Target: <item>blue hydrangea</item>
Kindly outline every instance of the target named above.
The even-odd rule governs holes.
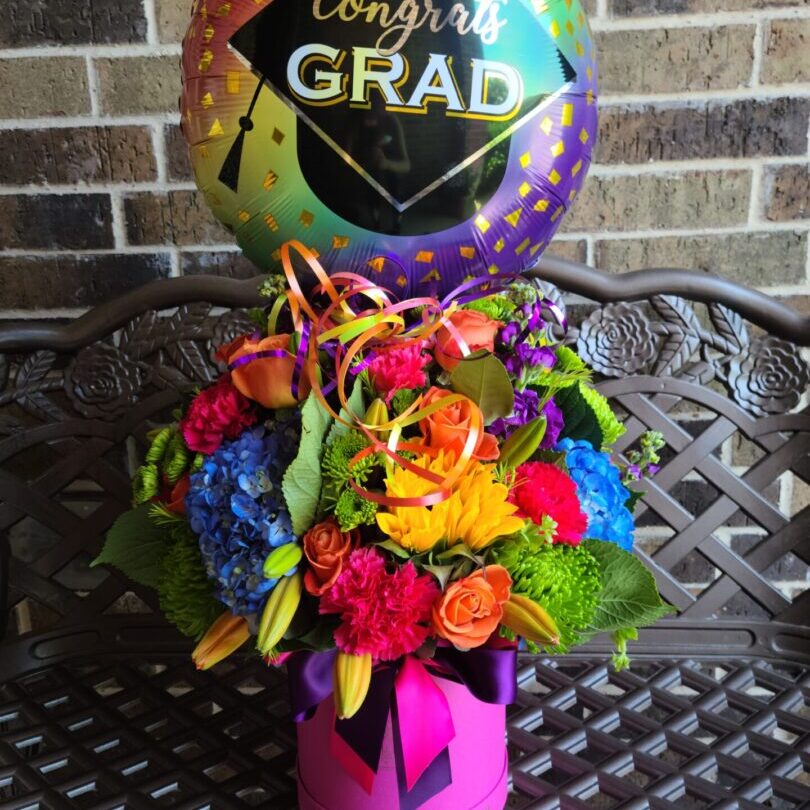
[[[260,611],[268,595],[279,580],[264,578],[263,565],[271,550],[285,544],[297,542],[281,489],[284,472],[296,454],[300,436],[299,419],[297,415],[288,420],[271,422],[245,430],[236,440],[224,442],[214,454],[206,458],[200,470],[191,476],[191,486],[185,502],[191,528],[199,536],[200,548],[208,575],[216,584],[216,597],[238,615],[250,615]]]
[[[577,485],[582,508],[589,520],[586,537],[615,543],[625,550],[630,551],[633,545],[634,520],[626,505],[631,493],[622,485],[620,472],[607,453],[596,451],[588,441],[576,441],[566,438],[559,442],[556,449],[565,453],[568,472]]]

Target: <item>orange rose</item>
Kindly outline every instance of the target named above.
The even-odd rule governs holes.
[[[314,596],[320,596],[332,586],[342,571],[343,562],[357,545],[359,540],[359,533],[355,530],[348,532],[341,532],[335,518],[329,518],[308,531],[303,538],[303,547],[304,553],[311,567],[305,574],[304,583],[307,591]]]
[[[451,583],[433,606],[432,619],[435,632],[458,648],[469,649],[483,645],[497,629],[503,614],[502,604],[508,600],[512,581],[506,569],[498,565],[491,565],[465,578]]]
[[[461,455],[473,424],[473,417],[476,411],[480,418],[476,421],[483,426],[483,418],[477,405],[471,400],[465,397],[462,401],[450,404],[421,420],[419,426],[424,437],[424,444],[429,447],[455,453],[457,459]],[[497,439],[482,429],[473,453],[473,457],[480,460],[493,460],[499,457],[499,449]],[[454,395],[451,391],[433,387],[428,392],[423,401],[424,406]]]
[[[494,339],[499,330],[503,327],[503,323],[491,319],[481,312],[470,310],[458,310],[449,316],[449,321],[472,352],[484,349],[490,352],[494,351]],[[436,343],[434,353],[435,359],[444,370],[449,372],[453,370],[463,356],[454,334],[444,325],[436,334]]]
[[[244,396],[272,409],[291,407],[298,403],[292,394],[292,380],[295,363],[295,357],[289,353],[282,357],[272,357],[254,360],[230,372],[233,384]],[[258,340],[250,339],[240,339],[231,345],[226,361],[230,364],[242,357],[262,351],[283,350],[288,352],[290,344],[290,334],[280,334]],[[310,389],[309,380],[304,372],[299,382],[299,401],[306,397]]]

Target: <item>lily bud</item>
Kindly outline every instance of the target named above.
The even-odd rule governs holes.
[[[337,716],[341,719],[348,719],[355,715],[362,705],[369,690],[372,671],[372,658],[370,654],[360,655],[353,655],[338,651],[334,668],[334,698]]]
[[[279,547],[269,554],[264,564],[263,569],[264,576],[269,579],[279,579],[285,575],[301,561],[303,554],[302,547],[294,543],[287,543]]]
[[[388,408],[382,399],[376,398],[368,408],[365,414],[364,421],[368,426],[377,426],[386,424],[390,421]],[[377,434],[382,441],[388,436],[388,431],[378,431]]]
[[[502,464],[511,467],[516,467],[528,461],[540,445],[545,435],[547,427],[547,421],[545,416],[539,416],[516,430],[502,445],[499,459]]]
[[[258,635],[257,648],[263,656],[269,654],[280,641],[289,628],[300,603],[302,592],[302,576],[300,571],[291,576],[282,578],[271,593],[262,615]]]
[[[546,610],[529,598],[512,592],[507,602],[503,603],[503,616],[501,624],[516,634],[534,643],[550,646],[557,646],[560,641],[560,634],[556,623]]]
[[[244,617],[236,616],[226,611],[213,623],[195,649],[192,654],[192,659],[198,670],[207,670],[227,657],[248,640],[249,636],[248,622]]]

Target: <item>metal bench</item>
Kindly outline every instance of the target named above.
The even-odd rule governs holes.
[[[678,616],[640,634],[631,671],[612,672],[607,641],[558,659],[522,658],[518,704],[508,710],[514,808],[794,808],[810,806],[810,597],[806,591],[810,560],[810,411],[807,407],[807,372],[795,346],[810,345],[810,322],[773,299],[705,274],[665,270],[610,276],[583,266],[548,259],[535,271],[543,283],[576,295],[569,303],[570,338],[603,377],[601,388],[626,417],[625,450],[647,429],[661,430],[667,441],[664,459],[639,508],[637,551],[654,570],[662,595],[680,609]],[[188,661],[189,646],[161,620],[155,595],[107,569],[88,567],[108,527],[129,502],[129,478],[150,428],[169,417],[179,385],[205,384],[217,373],[211,347],[252,328],[241,308],[259,304],[255,282],[196,276],[151,284],[67,324],[27,321],[0,327],[0,620],[7,624],[0,648],[0,808],[294,808],[295,730],[287,715],[284,675],[250,658],[199,674]]]

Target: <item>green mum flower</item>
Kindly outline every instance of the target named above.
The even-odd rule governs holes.
[[[370,525],[374,523],[378,509],[377,504],[362,497],[351,488],[346,488],[340,496],[335,507],[335,516],[343,532],[349,531],[361,525]]]
[[[174,541],[167,551],[163,561],[162,574],[158,587],[161,608],[166,616],[183,634],[196,640],[202,637],[209,627],[222,612],[224,606],[215,599],[213,586],[207,577],[200,552],[198,538],[185,526],[179,526],[171,532]]]
[[[594,615],[602,587],[600,568],[596,560],[584,547],[562,544],[550,545],[533,536],[518,536],[494,551],[495,561],[508,570],[513,580],[513,592],[524,595],[544,607],[559,625],[561,643],[553,652],[565,652],[580,641],[582,632],[587,629]]]

